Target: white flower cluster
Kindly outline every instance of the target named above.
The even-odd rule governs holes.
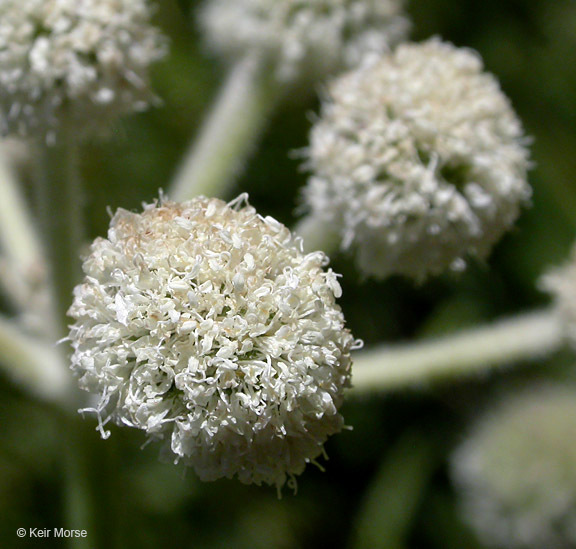
[[[165,54],[165,43],[158,31],[150,25],[150,8],[146,0],[0,0],[0,130],[4,133],[27,135],[52,136],[63,116],[80,121],[85,127],[100,127],[120,114],[145,108],[154,97],[149,88],[149,66]]]
[[[72,362],[82,388],[99,395],[98,417],[145,430],[150,437],[168,440],[175,458],[192,466],[203,481],[236,476],[244,483],[266,483],[281,486],[322,453],[326,438],[342,429],[343,421],[338,409],[350,378],[350,351],[355,346],[335,299],[341,292],[335,273],[323,269],[328,259],[320,252],[303,255],[300,243],[285,226],[270,217],[262,218],[248,205],[242,206],[244,195],[229,205],[217,199],[198,198],[188,202],[147,205],[141,215],[120,209],[113,218],[107,239],[96,239],[84,264],[85,282],[77,287],[70,314],[75,320],[70,336],[74,350]]]
[[[486,544],[500,548],[547,549],[576,547],[576,444],[574,436],[576,429],[576,390],[564,384],[532,387],[512,396],[480,421],[454,455],[453,464],[453,475],[462,499],[462,506],[465,517]]]
[[[354,66],[359,63],[363,56],[372,52],[382,53],[405,37],[409,25],[403,14],[404,0],[205,0],[204,8],[199,14],[209,45],[229,58],[251,52],[263,54],[274,60],[280,80],[289,80],[303,73],[318,78],[344,66]]]
[[[572,347],[576,348],[576,247],[572,253],[571,259],[563,266],[552,270],[543,276],[540,282],[541,287],[552,294],[554,298],[556,314],[560,320],[564,335],[567,341]]]
[[[332,83],[319,120],[312,129],[308,165],[313,174],[305,191],[305,200],[312,213],[340,228],[343,249],[354,247],[359,267],[367,275],[382,277],[395,273],[421,279],[449,268],[463,269],[465,255],[486,256],[492,246],[517,218],[521,204],[530,197],[530,189],[526,181],[528,154],[520,123],[494,77],[484,72],[481,60],[475,52],[433,39],[420,44],[405,44],[380,60],[343,75]]]

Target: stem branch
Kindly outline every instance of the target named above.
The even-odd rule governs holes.
[[[281,95],[282,87],[260,57],[247,56],[233,67],[197,139],[186,154],[183,162],[172,184],[169,194],[170,198],[177,201],[183,201],[202,195],[210,197],[224,197],[253,148],[256,141]]]
[[[0,148],[0,248],[2,249],[6,272],[2,281],[6,287],[8,297],[12,299],[21,312],[31,305],[29,298],[34,292],[34,288],[45,282],[43,278],[46,266],[39,237],[36,233],[32,217],[19,187],[17,179],[6,151]]]
[[[419,384],[432,380],[476,373],[516,361],[538,358],[559,348],[563,341],[562,327],[554,311],[547,309],[500,321],[485,327],[472,329],[454,335],[413,344],[380,347],[359,353],[354,361],[353,382],[355,394],[372,392]]]
[[[60,406],[70,405],[69,398],[71,387],[71,379],[69,373],[65,367],[63,357],[55,348],[23,332],[16,323],[0,315],[0,365],[4,368],[8,375],[44,400],[56,403]]]
[[[78,146],[71,134],[63,130],[58,142],[53,146],[43,145],[40,150],[43,160],[42,180],[38,186],[40,211],[40,215],[51,272],[51,279],[58,322],[58,338],[65,336],[67,331],[67,319],[66,312],[72,302],[73,288],[79,282],[81,275],[79,255],[84,236],[82,218],[82,200],[78,170]]]
[[[67,334],[67,311],[71,303],[75,284],[80,281],[81,275],[79,255],[84,236],[82,209],[82,199],[78,166],[78,142],[74,139],[73,127],[62,127],[55,145],[42,145],[40,151],[43,163],[37,187],[38,199],[48,258],[50,262],[54,302],[55,332],[59,338]],[[65,519],[68,528],[89,530],[91,536],[96,536],[96,528],[92,521],[94,506],[94,496],[90,485],[88,472],[84,465],[90,454],[89,444],[82,436],[82,427],[76,418],[69,418],[66,423],[63,439],[66,460],[65,471]],[[98,546],[82,538],[72,538],[69,546],[79,549]],[[65,361],[68,361],[70,350],[66,344],[61,346]]]

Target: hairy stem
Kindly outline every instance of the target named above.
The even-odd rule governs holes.
[[[281,96],[283,89],[261,58],[254,56],[247,56],[233,67],[197,139],[186,154],[169,191],[170,198],[177,201],[183,201],[202,195],[213,197],[224,197],[252,150],[271,113]]]
[[[78,170],[78,145],[71,134],[63,130],[61,138],[57,143],[51,146],[42,146],[40,152],[43,161],[40,185],[38,186],[40,215],[51,272],[51,281],[53,288],[55,310],[58,320],[58,338],[66,335],[67,318],[66,313],[71,303],[75,284],[79,282],[81,273],[79,255],[84,236],[84,229],[82,219],[82,200]]]
[[[359,516],[355,523],[353,543],[349,545],[355,549],[371,549],[375,547],[384,547],[388,549],[403,549],[407,547],[407,538],[413,521],[423,498],[425,489],[439,463],[438,453],[429,439],[419,432],[409,431],[402,436],[389,451],[379,470],[371,481],[359,509]]]
[[[94,487],[95,478],[92,472],[99,465],[94,463],[94,449],[91,443],[93,433],[87,432],[86,427],[78,417],[67,416],[62,418],[65,428],[63,435],[63,443],[66,447],[65,456],[65,483],[64,518],[67,529],[78,530],[87,530],[87,538],[77,537],[70,539],[70,546],[74,549],[91,549],[108,546],[111,536],[111,532],[104,533],[102,528],[99,528],[98,519],[101,518],[102,510],[98,508]],[[97,482],[104,482],[100,477]],[[101,473],[105,475],[105,471],[101,469]]]
[[[563,342],[563,334],[560,322],[553,310],[547,309],[500,321],[484,327],[469,330],[453,335],[412,344],[384,346],[358,353],[354,361],[353,382],[355,394],[364,394],[424,383],[430,381],[473,374],[518,361],[538,358],[559,348]]]
[[[78,159],[78,142],[74,139],[72,127],[62,127],[55,144],[41,146],[42,164],[37,189],[37,197],[50,267],[54,299],[55,332],[59,338],[67,335],[67,311],[73,299],[73,288],[81,279],[80,250],[84,237],[84,231]],[[69,418],[63,434],[65,460],[65,519],[68,528],[88,530],[93,539],[97,532],[92,520],[95,503],[93,491],[89,481],[89,472],[83,467],[91,452],[90,445],[83,440],[77,418]],[[71,538],[70,545],[76,549],[97,546],[83,538]],[[60,347],[67,364],[70,351],[69,346],[65,344]]]
[[[64,365],[63,358],[56,348],[27,334],[14,322],[0,315],[0,364],[11,379],[25,387],[34,394],[44,400],[57,403],[60,407],[70,405],[69,397],[71,389],[71,381],[70,376]]]
[[[30,305],[29,298],[37,287],[46,282],[44,278],[46,266],[39,237],[36,232],[33,219],[20,188],[19,183],[12,167],[8,153],[0,147],[0,247],[2,251],[4,275],[2,281],[6,288],[7,297],[11,299],[20,311],[24,312],[25,308]]]

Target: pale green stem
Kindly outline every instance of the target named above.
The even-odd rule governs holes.
[[[88,433],[80,418],[66,415],[62,419],[64,430],[63,439],[66,449],[64,465],[66,474],[65,482],[64,514],[66,523],[64,527],[74,530],[86,530],[88,535],[86,538],[78,538],[70,539],[69,546],[75,549],[94,549],[99,547],[110,546],[102,539],[102,529],[98,523],[98,515],[103,512],[97,506],[97,499],[93,491],[92,483],[96,477],[99,483],[103,480],[93,473],[91,441],[94,433]],[[107,475],[104,466],[98,466],[100,474]],[[105,540],[109,541],[113,536],[111,532],[107,531]]]
[[[25,386],[28,390],[42,399],[63,406],[70,404],[69,397],[71,390],[71,379],[68,371],[64,366],[64,359],[58,349],[23,332],[15,322],[0,316],[0,364],[9,377],[19,384]]]
[[[555,311],[547,309],[503,320],[484,327],[471,329],[449,336],[410,344],[382,346],[358,353],[354,360],[352,394],[362,394],[385,391],[441,379],[471,375],[522,360],[537,359],[560,348],[563,343],[563,329]]]
[[[0,146],[0,246],[5,264],[6,276],[2,281],[5,285],[7,296],[12,299],[21,311],[26,307],[33,305],[27,301],[30,296],[44,281],[46,266],[40,241],[35,229],[35,225],[21,190],[15,173],[12,167],[7,152]]]
[[[47,284],[47,268],[40,240],[35,231],[35,224],[28,209],[9,159],[4,151],[0,150],[0,238],[3,252],[5,283],[8,297],[12,298],[19,311],[22,320],[30,320],[48,333],[52,333],[51,327],[54,323],[49,311],[43,308],[50,299]],[[43,400],[54,402],[63,407],[71,406],[72,383],[63,354],[56,346],[56,337],[51,341],[44,341],[25,332],[16,321],[0,317],[0,361],[5,370],[12,379]]]
[[[50,262],[54,299],[55,325],[59,338],[67,335],[68,316],[67,311],[72,302],[74,286],[81,280],[80,254],[84,236],[82,198],[78,162],[79,144],[72,127],[61,127],[56,144],[41,146],[42,168],[37,186],[38,200],[48,258]],[[94,513],[94,495],[91,491],[87,472],[83,466],[90,454],[90,446],[82,437],[82,430],[75,419],[69,419],[64,427],[65,463],[66,482],[65,487],[65,518],[67,527],[73,529],[86,529],[93,538],[96,534],[96,527],[92,520]],[[90,539],[72,538],[69,543],[72,548],[81,549],[95,546]],[[60,347],[67,363],[71,352],[65,341]]]
[[[56,144],[41,146],[40,151],[42,158],[42,170],[40,183],[37,188],[42,228],[51,271],[50,273],[54,296],[59,338],[66,335],[68,320],[66,313],[72,302],[74,286],[81,280],[80,252],[84,237],[84,229],[82,221],[82,199],[78,169],[78,143],[73,135],[63,129]]]
[[[274,73],[260,57],[247,56],[233,67],[221,91],[198,136],[185,156],[168,193],[169,197],[176,201],[183,201],[202,195],[210,197],[225,197],[228,191],[252,150],[270,115],[281,96],[284,88],[276,79]]]
[[[313,215],[307,215],[300,220],[293,229],[293,233],[299,236],[303,239],[303,248],[306,253],[319,250],[323,251],[329,256],[337,253],[339,248],[341,239],[339,233],[335,230],[331,224]]]
[[[423,499],[426,486],[429,483],[439,461],[436,450],[431,443],[430,438],[416,432],[408,432],[392,447],[380,469],[370,483],[359,508],[359,514],[353,529],[353,542],[349,546],[354,549],[371,549],[384,547],[388,549],[403,549],[409,546],[407,539],[411,524]]]

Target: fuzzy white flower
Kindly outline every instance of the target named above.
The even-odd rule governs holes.
[[[278,77],[283,80],[289,80],[303,73],[308,74],[317,79],[344,66],[355,66],[367,54],[374,52],[381,53],[402,39],[406,33],[409,24],[403,14],[404,0],[206,0],[200,18],[208,43],[229,58],[252,52],[263,54],[275,62]]]
[[[492,246],[516,220],[520,207],[531,195],[527,182],[528,154],[520,123],[494,77],[484,72],[481,60],[475,52],[433,39],[423,43],[402,45],[381,60],[345,74],[332,83],[319,120],[312,129],[308,165],[313,174],[305,191],[306,204],[313,214],[335,225],[341,232],[343,249],[353,248],[360,268],[365,274],[380,277],[396,273],[420,279],[448,268],[463,269],[465,255],[486,256]]]
[[[146,0],[0,0],[0,129],[4,133],[52,136],[63,116],[80,122],[86,128],[98,127],[120,114],[145,108],[153,97],[149,87],[149,66],[164,54],[165,44],[158,31],[150,25],[150,8]]]
[[[576,390],[564,384],[533,387],[511,396],[479,421],[453,457],[453,475],[460,492],[465,517],[486,544],[500,548],[549,549],[569,548],[576,546],[576,447],[574,435],[576,431]]]
[[[242,205],[243,196],[230,205],[216,199],[197,198],[188,202],[147,205],[141,215],[120,209],[112,219],[107,239],[97,238],[84,264],[85,281],[75,289],[75,299],[69,313],[76,321],[70,335],[75,352],[71,361],[83,388],[99,396],[98,414],[101,419],[144,429],[150,437],[168,440],[175,458],[192,466],[203,481],[236,476],[245,483],[282,485],[322,453],[326,437],[341,430],[343,421],[338,409],[350,378],[350,351],[354,344],[335,299],[341,292],[335,273],[323,269],[328,259],[320,252],[304,255],[288,229],[274,219],[260,217],[251,206]]]

